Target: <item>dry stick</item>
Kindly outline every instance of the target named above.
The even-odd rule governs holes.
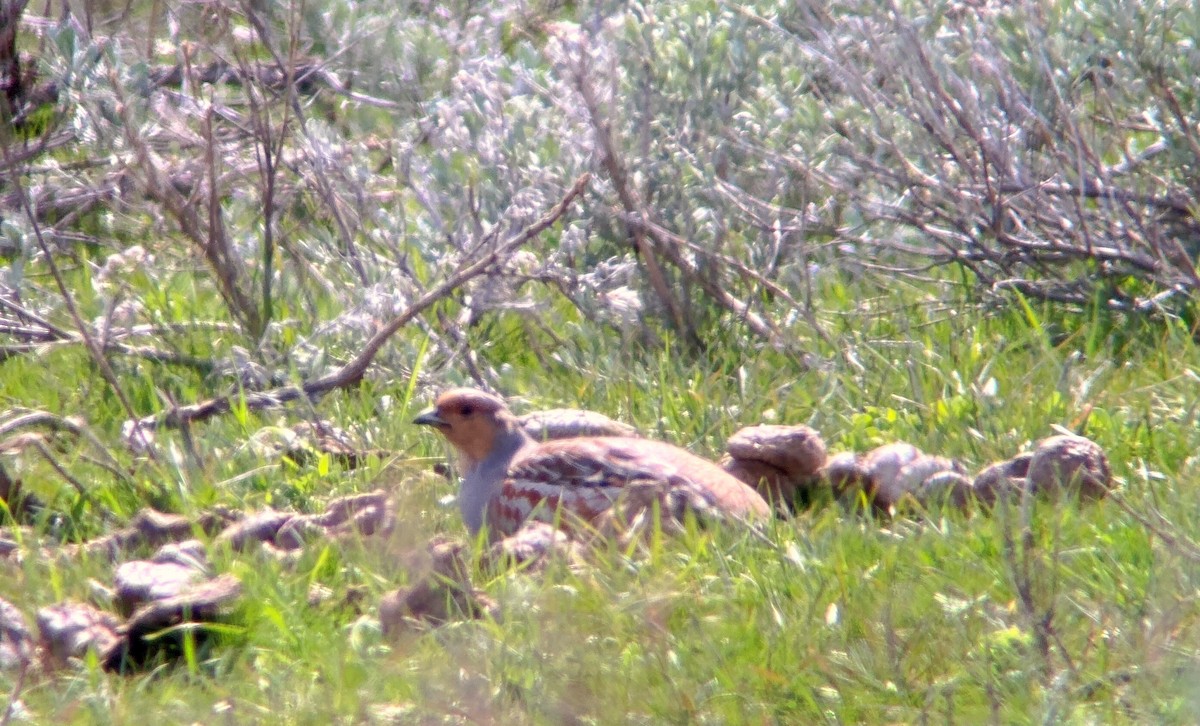
[[[328,161],[320,154],[301,151],[313,169],[317,192],[325,203],[328,212],[333,219],[342,243],[344,253],[348,258],[353,269],[364,287],[371,282],[354,241],[354,235],[346,219],[328,174]],[[242,2],[241,7],[262,45],[273,58],[280,72],[291,78],[296,72],[295,50],[301,45],[295,31],[297,24],[294,17],[288,20],[290,36],[289,50],[290,54],[287,58],[282,57],[270,41],[271,34],[261,16],[250,2]],[[300,130],[306,139],[311,142],[311,130],[293,84],[289,83],[286,88],[288,106],[300,124]],[[288,123],[286,118],[281,123],[281,129]],[[282,151],[282,137],[279,145]]]
[[[21,662],[21,667],[13,684],[8,703],[2,715],[0,715],[0,726],[8,726],[16,713],[19,702],[19,697],[23,690],[28,672],[32,661],[29,657],[24,657]]]
[[[243,401],[248,410],[257,410],[304,398],[314,398],[329,391],[350,386],[360,381],[382,346],[397,332],[414,318],[444,298],[448,294],[480,274],[504,256],[514,251],[551,226],[564,214],[571,203],[582,194],[590,179],[590,174],[585,174],[576,180],[570,190],[544,215],[474,262],[467,265],[422,296],[372,336],[358,355],[335,372],[297,386],[284,386],[266,392],[246,394]],[[228,412],[239,396],[219,397],[191,405],[174,407],[164,412],[137,419],[133,431],[148,430],[161,426],[177,428],[191,422],[200,421]]]
[[[610,122],[603,117],[599,104],[586,72],[586,49],[581,48],[578,64],[575,69],[574,78],[576,88],[583,102],[599,146],[601,150],[601,162],[627,215],[639,219],[647,219],[646,214],[634,190],[630,188],[627,173],[615,146]],[[697,334],[685,317],[679,302],[672,293],[652,246],[647,244],[643,233],[639,227],[631,227],[629,231],[636,249],[644,263],[650,283],[662,303],[667,309],[677,329],[690,346],[698,341]]]
[[[814,331],[826,344],[833,346],[834,342],[812,313],[811,309],[797,300],[782,287],[733,257],[706,249],[677,235],[655,223],[631,219],[631,223],[642,225],[654,236],[668,241],[677,248],[687,248],[700,255],[705,255],[737,271],[742,277],[760,285],[767,291],[779,297],[802,313]],[[717,301],[746,322],[752,331],[770,341],[777,341],[787,346],[775,321],[753,313],[749,308],[749,304],[744,303],[718,287],[707,285],[713,289],[710,293]]]
[[[207,223],[196,211],[198,205],[175,188],[169,175],[160,168],[145,140],[134,130],[139,127],[132,115],[131,104],[124,103],[123,88],[115,76],[111,84],[122,106],[121,118],[126,141],[133,151],[134,161],[130,167],[147,197],[164,208],[183,234],[200,250],[213,271],[218,290],[231,314],[249,330],[256,333],[263,327],[257,308],[242,287],[243,273],[236,256],[231,256],[220,215],[215,141],[212,129],[212,110],[204,116],[205,141],[205,169],[210,187],[207,208]],[[193,193],[203,190],[200,184]],[[185,53],[185,61],[191,61]]]
[[[103,461],[94,459],[93,462],[128,483],[132,482],[128,474],[121,468],[121,464],[111,452],[82,420],[71,417],[62,417],[47,411],[18,409],[9,409],[0,414],[6,416],[13,414],[12,418],[0,420],[0,437],[6,436],[20,429],[44,426],[54,431],[65,431],[76,437],[85,441],[102,456]]]
[[[93,361],[129,416],[133,417],[135,413],[131,403],[122,388],[101,347],[88,331],[88,327],[83,319],[42,232],[41,226],[33,214],[28,195],[20,177],[14,168],[12,176],[13,185],[19,196],[22,208],[27,217],[54,280],[66,307]],[[157,454],[153,447],[147,447],[147,453],[157,461]]]

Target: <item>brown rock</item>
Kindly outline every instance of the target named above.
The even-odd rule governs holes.
[[[495,543],[490,547],[486,557],[487,563],[493,566],[509,563],[516,565],[529,572],[542,571],[555,557],[572,564],[579,564],[583,562],[584,547],[561,530],[545,522],[529,521],[518,532]]]
[[[183,543],[172,543],[163,546],[150,561],[133,561],[122,564],[115,573],[115,606],[124,615],[128,615],[145,603],[177,596],[186,591],[195,583],[208,577],[209,570],[203,544],[197,540],[190,540]]]
[[[193,524],[188,518],[181,515],[164,513],[151,509],[144,509],[136,515],[130,526],[82,545],[63,548],[64,554],[73,555],[81,553],[90,556],[101,556],[114,561],[131,549],[147,546],[159,546],[165,543],[190,539],[193,535]],[[202,515],[196,524],[205,532],[210,534],[222,529],[242,516],[240,512],[217,509]]]
[[[104,657],[104,667],[110,670],[119,670],[129,665],[136,665],[146,662],[151,655],[162,652],[173,654],[181,651],[184,634],[181,630],[164,636],[160,631],[185,623],[217,622],[225,616],[230,606],[241,594],[241,584],[237,577],[226,574],[214,579],[194,584],[173,596],[151,601],[138,608],[119,631],[125,637]],[[195,639],[204,640],[205,630],[192,628],[190,632]]]
[[[725,449],[734,460],[751,460],[764,463],[781,470],[794,481],[801,481],[816,474],[826,462],[826,448],[819,434],[811,428],[803,425],[770,425],[764,424],[741,429],[728,439]]]
[[[347,496],[331,501],[322,515],[294,516],[275,533],[272,539],[274,545],[285,550],[297,549],[307,541],[320,538],[332,539],[348,536],[369,536],[391,532],[395,524],[394,506],[389,496],[381,489],[369,493]]]
[[[382,598],[379,608],[379,617],[384,636],[391,636],[422,624],[437,626],[458,618],[478,619],[495,610],[496,604],[485,595],[464,584],[440,580],[432,576],[428,576],[411,585],[391,592]]]
[[[47,656],[59,665],[66,664],[70,659],[83,657],[88,651],[94,651],[104,660],[119,644],[122,638],[118,635],[119,621],[114,615],[102,611],[88,604],[68,602],[41,608],[36,617],[40,643]]]
[[[869,484],[870,475],[865,467],[861,458],[853,452],[841,452],[828,458],[826,464],[818,473],[819,479],[828,485],[836,498],[845,499],[857,496],[858,492],[865,491]]]
[[[118,568],[115,577],[116,594],[115,605],[120,613],[127,616],[140,606],[148,602],[177,596],[194,583],[204,577],[204,572],[190,567],[174,563],[160,563],[139,560],[125,563]]]
[[[926,478],[917,490],[916,495],[917,500],[927,507],[939,505],[947,505],[963,511],[969,510],[974,497],[972,482],[963,472],[956,469],[936,472]]]
[[[641,435],[635,427],[612,419],[598,412],[574,409],[551,409],[528,413],[516,419],[534,441],[593,436],[605,436],[636,437]]]
[[[917,457],[905,464],[892,475],[891,460],[872,477],[876,482],[876,492],[875,503],[878,508],[888,510],[900,504],[905,497],[910,497],[924,505],[927,501],[923,496],[934,493],[930,486],[931,479],[941,481],[953,488],[955,475],[961,476],[960,466],[949,458],[920,453]],[[963,485],[970,485],[963,476]],[[885,479],[890,474],[892,479]]]
[[[33,641],[24,616],[20,610],[7,601],[0,599],[0,671],[24,667],[30,661],[33,651]]]
[[[735,459],[727,454],[717,463],[727,472],[755,489],[766,499],[777,507],[786,507],[795,497],[798,484],[781,469],[761,461],[746,459]]]
[[[1105,452],[1098,444],[1084,437],[1071,435],[1057,435],[1042,440],[1033,452],[1027,475],[1027,480],[1034,493],[1058,496],[1065,493],[1076,494],[1082,499],[1099,499],[1108,495],[1112,481],[1111,473]]]
[[[310,542],[328,537],[328,529],[321,525],[317,515],[295,515],[285,522],[275,533],[268,543],[282,551],[292,551],[300,549]]]
[[[462,543],[436,540],[429,545],[429,570],[413,577],[410,585],[386,594],[381,601],[379,611],[380,622],[385,635],[392,635],[421,624],[438,626],[456,618],[478,618],[494,610],[496,604],[471,585],[464,553],[466,548]]]
[[[227,543],[233,550],[242,551],[252,545],[274,539],[279,530],[291,519],[296,515],[289,513],[269,510],[253,514],[228,527],[215,538],[217,543]]]
[[[934,504],[940,498],[964,508],[969,498],[970,482],[965,479],[961,465],[952,459],[926,454],[911,444],[897,442],[878,447],[860,457],[848,452],[831,457],[821,472],[821,477],[843,501],[856,502],[860,491],[875,509],[882,512],[891,512],[907,499],[922,505]]]
[[[1005,461],[993,463],[978,473],[975,478],[972,487],[973,494],[983,504],[991,506],[1001,499],[1018,496],[1026,485],[1026,479],[1033,454],[1024,453]]]

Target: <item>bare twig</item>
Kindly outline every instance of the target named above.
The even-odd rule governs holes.
[[[382,347],[392,336],[416,317],[458,288],[486,271],[495,263],[510,254],[553,225],[582,193],[590,180],[590,175],[580,176],[557,204],[539,219],[519,231],[491,250],[482,254],[421,296],[374,334],[355,357],[333,373],[297,386],[286,386],[259,393],[248,393],[243,396],[224,396],[185,406],[176,406],[161,413],[137,419],[132,422],[134,431],[148,431],[160,426],[177,428],[187,423],[200,421],[228,412],[235,401],[240,401],[250,410],[258,410],[301,399],[311,399],[333,390],[351,386],[359,382]]]

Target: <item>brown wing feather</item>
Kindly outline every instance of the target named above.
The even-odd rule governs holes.
[[[621,498],[638,500],[630,504],[644,507],[656,501],[673,517],[681,517],[684,511],[749,517],[767,515],[770,507],[757,493],[710,462],[677,447],[662,442],[618,437],[598,437],[547,442],[524,450],[510,466],[499,495],[493,498],[488,511],[492,527],[502,533],[514,532],[529,517],[546,521],[575,517],[593,523]]]

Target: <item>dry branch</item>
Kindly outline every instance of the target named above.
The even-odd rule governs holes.
[[[554,224],[585,189],[591,177],[586,174],[577,179],[564,196],[543,216],[510,237],[492,250],[484,253],[420,297],[373,335],[367,342],[361,352],[335,372],[297,386],[285,386],[259,393],[248,393],[242,398],[237,395],[222,396],[194,404],[174,407],[166,411],[129,422],[125,428],[132,434],[147,433],[161,426],[176,428],[228,412],[235,402],[240,402],[249,410],[259,410],[302,399],[314,399],[330,391],[358,384],[382,347],[392,336],[416,317],[466,283],[487,271],[489,267],[521,247]]]

